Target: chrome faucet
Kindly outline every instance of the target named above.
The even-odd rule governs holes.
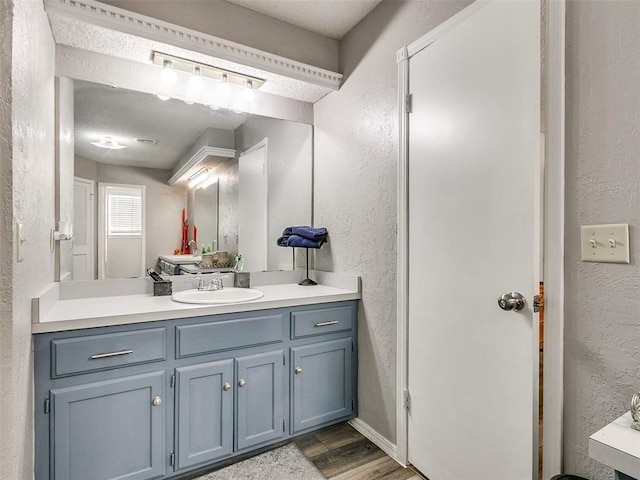
[[[207,285],[204,278],[199,278],[198,289],[200,291],[215,291],[224,289],[222,279],[228,275],[221,276],[216,274]]]

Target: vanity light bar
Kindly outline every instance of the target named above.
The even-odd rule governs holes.
[[[197,186],[206,180],[207,180],[208,176],[208,171],[210,171],[206,168],[203,168],[188,178],[188,184],[189,188],[193,188]]]
[[[229,84],[247,88],[258,89],[264,84],[265,80],[258,78],[230,71],[163,53],[154,51],[152,56],[153,64],[160,66],[164,66],[166,61],[169,61],[173,67],[173,70],[182,72],[187,74],[192,75],[194,71],[194,67],[199,67],[201,76],[216,80],[220,82],[225,74]]]

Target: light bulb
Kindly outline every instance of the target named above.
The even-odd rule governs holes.
[[[242,93],[242,97],[245,102],[249,103],[253,101],[255,97],[255,93],[253,89],[253,85],[251,80],[247,80],[245,86],[245,87]]]
[[[188,86],[188,90],[193,93],[197,93],[201,91],[203,87],[203,79],[201,73],[200,66],[194,66],[192,75],[189,79]]]
[[[177,75],[174,69],[173,63],[169,60],[163,60],[163,68],[160,76],[161,80],[165,85],[170,86],[174,85],[177,80]]]
[[[216,89],[216,95],[219,99],[226,100],[230,96],[231,90],[230,86],[228,82],[228,78],[226,74],[222,74],[222,77]]]

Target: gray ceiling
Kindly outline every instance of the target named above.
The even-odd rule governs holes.
[[[260,13],[306,29],[334,39],[340,39],[378,5],[383,0],[251,0],[226,0],[233,3]]]
[[[245,122],[250,115],[244,113],[238,114],[225,110],[214,111],[207,107],[199,104],[188,105],[182,101],[170,100],[165,102],[152,95],[83,81],[75,80],[74,113],[76,155],[95,161],[103,163],[153,168],[171,169],[182,156],[206,129],[211,128],[233,131]],[[106,136],[111,136],[120,143],[129,147],[121,150],[112,150],[96,147],[90,143]],[[156,141],[155,145],[147,145],[134,141],[134,137]]]

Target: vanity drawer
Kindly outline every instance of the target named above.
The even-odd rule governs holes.
[[[295,311],[291,313],[292,323],[292,338],[298,338],[333,333],[343,331],[350,331],[353,326],[353,309],[350,305],[338,307],[299,311]]]
[[[127,332],[90,335],[86,336],[53,340],[51,342],[52,370],[52,377],[56,377],[89,372],[141,363],[164,360],[166,356],[166,341],[165,328],[157,328]]]
[[[176,358],[206,354],[243,347],[247,347],[265,344],[283,342],[284,338],[284,318],[282,314],[257,317],[182,326],[176,327]]]

